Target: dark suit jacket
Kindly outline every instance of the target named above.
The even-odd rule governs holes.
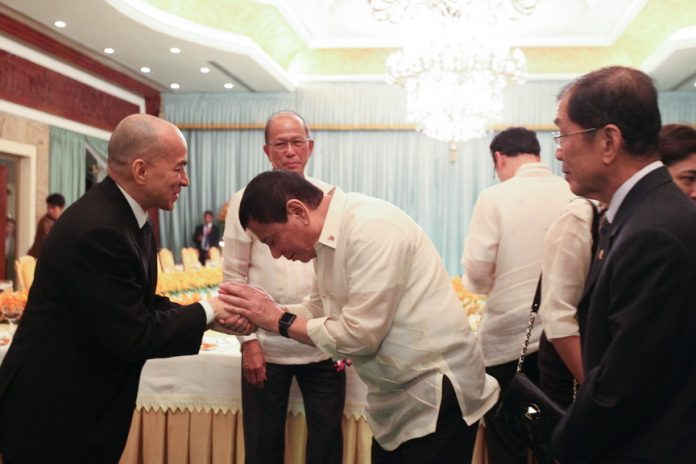
[[[34,240],[33,244],[27,252],[28,255],[38,259],[44,242],[50,231],[55,222],[48,214],[45,214],[38,223]]]
[[[216,225],[212,224],[211,229],[208,236],[208,240],[209,248],[214,247],[219,247],[220,233],[219,229]],[[194,233],[193,238],[194,243],[199,250],[203,250],[202,249],[203,223],[196,226]]]
[[[91,190],[64,212],[47,238],[41,258],[38,262],[26,309],[13,341],[0,369],[0,451],[17,463],[114,463],[118,461],[126,440],[134,408],[141,370],[146,360],[152,358],[194,354],[198,352],[206,323],[205,312],[200,304],[178,307],[165,298],[155,295],[157,270],[154,252],[149,261],[147,274],[142,259],[142,236],[131,208],[114,182],[108,178]]]
[[[609,250],[597,275],[592,273],[579,307],[579,312],[587,312],[586,326],[582,338],[586,380],[573,404],[555,431],[552,447],[561,463],[589,462],[614,463],[632,462],[670,464],[696,462],[696,203],[688,199],[674,184],[666,168],[659,168],[641,179],[628,194],[618,211],[611,226]]]

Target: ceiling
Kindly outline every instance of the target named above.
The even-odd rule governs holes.
[[[230,92],[290,92],[307,81],[350,81],[383,80],[385,58],[398,48],[409,31],[396,26],[374,20],[365,0],[0,0],[1,11],[163,91],[225,91],[224,83],[235,84]],[[542,0],[537,12],[517,23],[514,45],[520,47],[527,57],[530,79],[566,79],[606,65],[619,64],[641,68],[653,76],[662,90],[696,91],[696,8],[691,0]],[[53,23],[59,19],[67,26],[59,29]],[[179,54],[170,53],[172,46],[181,49]],[[103,52],[108,46],[114,50],[113,55]],[[150,68],[150,73],[140,72],[143,66]],[[171,90],[171,83],[179,84],[178,90]]]

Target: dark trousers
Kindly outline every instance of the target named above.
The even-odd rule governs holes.
[[[372,464],[455,464],[469,463],[472,457],[478,426],[478,421],[469,427],[463,419],[461,410],[451,383],[447,377],[443,377],[443,392],[436,427],[436,431],[425,436],[408,440],[392,451],[384,450],[373,437],[372,444]]]
[[[572,404],[573,400],[574,379],[572,374],[565,364],[553,345],[546,337],[543,332],[540,341],[538,356],[539,384],[540,388],[553,400],[562,408],[566,409]]]
[[[257,388],[242,378],[243,417],[246,464],[283,464],[285,444],[285,427],[290,387],[293,376],[295,376],[303,397],[308,433],[306,455],[308,464],[338,464],[342,462],[343,450],[342,421],[345,398],[345,372],[337,372],[331,359],[319,362],[299,365],[284,365],[267,363],[267,378],[263,388]]]
[[[489,464],[526,464],[528,449],[525,445],[505,430],[494,418],[498,404],[485,414],[486,432],[486,445]],[[501,397],[507,389],[509,383],[516,372],[517,360],[486,368],[486,373],[494,377],[499,382],[501,389]],[[526,356],[523,367],[523,371],[532,381],[538,385],[539,379],[537,353],[533,353]]]
[[[199,257],[199,261],[203,267],[204,266],[205,266],[209,254],[209,250],[200,248],[198,249]]]

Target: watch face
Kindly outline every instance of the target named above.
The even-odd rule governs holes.
[[[294,313],[285,312],[281,317],[279,321],[279,334],[285,337],[289,337],[287,331],[290,326],[294,321],[296,317]]]

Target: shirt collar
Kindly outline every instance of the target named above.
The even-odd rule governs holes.
[[[538,161],[540,162],[531,162],[525,163],[518,167],[513,177],[531,177],[536,176],[542,173],[546,173],[550,171],[549,166],[544,162]]]
[[[133,212],[138,224],[138,227],[141,228],[144,226],[147,220],[147,212],[126,192],[118,183],[116,185],[122,193],[126,199]]]
[[[627,195],[638,182],[649,173],[663,166],[662,162],[658,160],[651,163],[643,167],[642,169],[635,173],[618,188],[612,197],[607,208],[606,217],[609,222],[613,222],[615,216],[619,208]]]
[[[327,246],[335,249],[337,243],[339,239],[339,234],[341,219],[346,201],[346,195],[339,187],[334,187],[326,194],[332,196],[322,230],[318,241],[315,245],[315,250],[318,250],[320,246]]]

